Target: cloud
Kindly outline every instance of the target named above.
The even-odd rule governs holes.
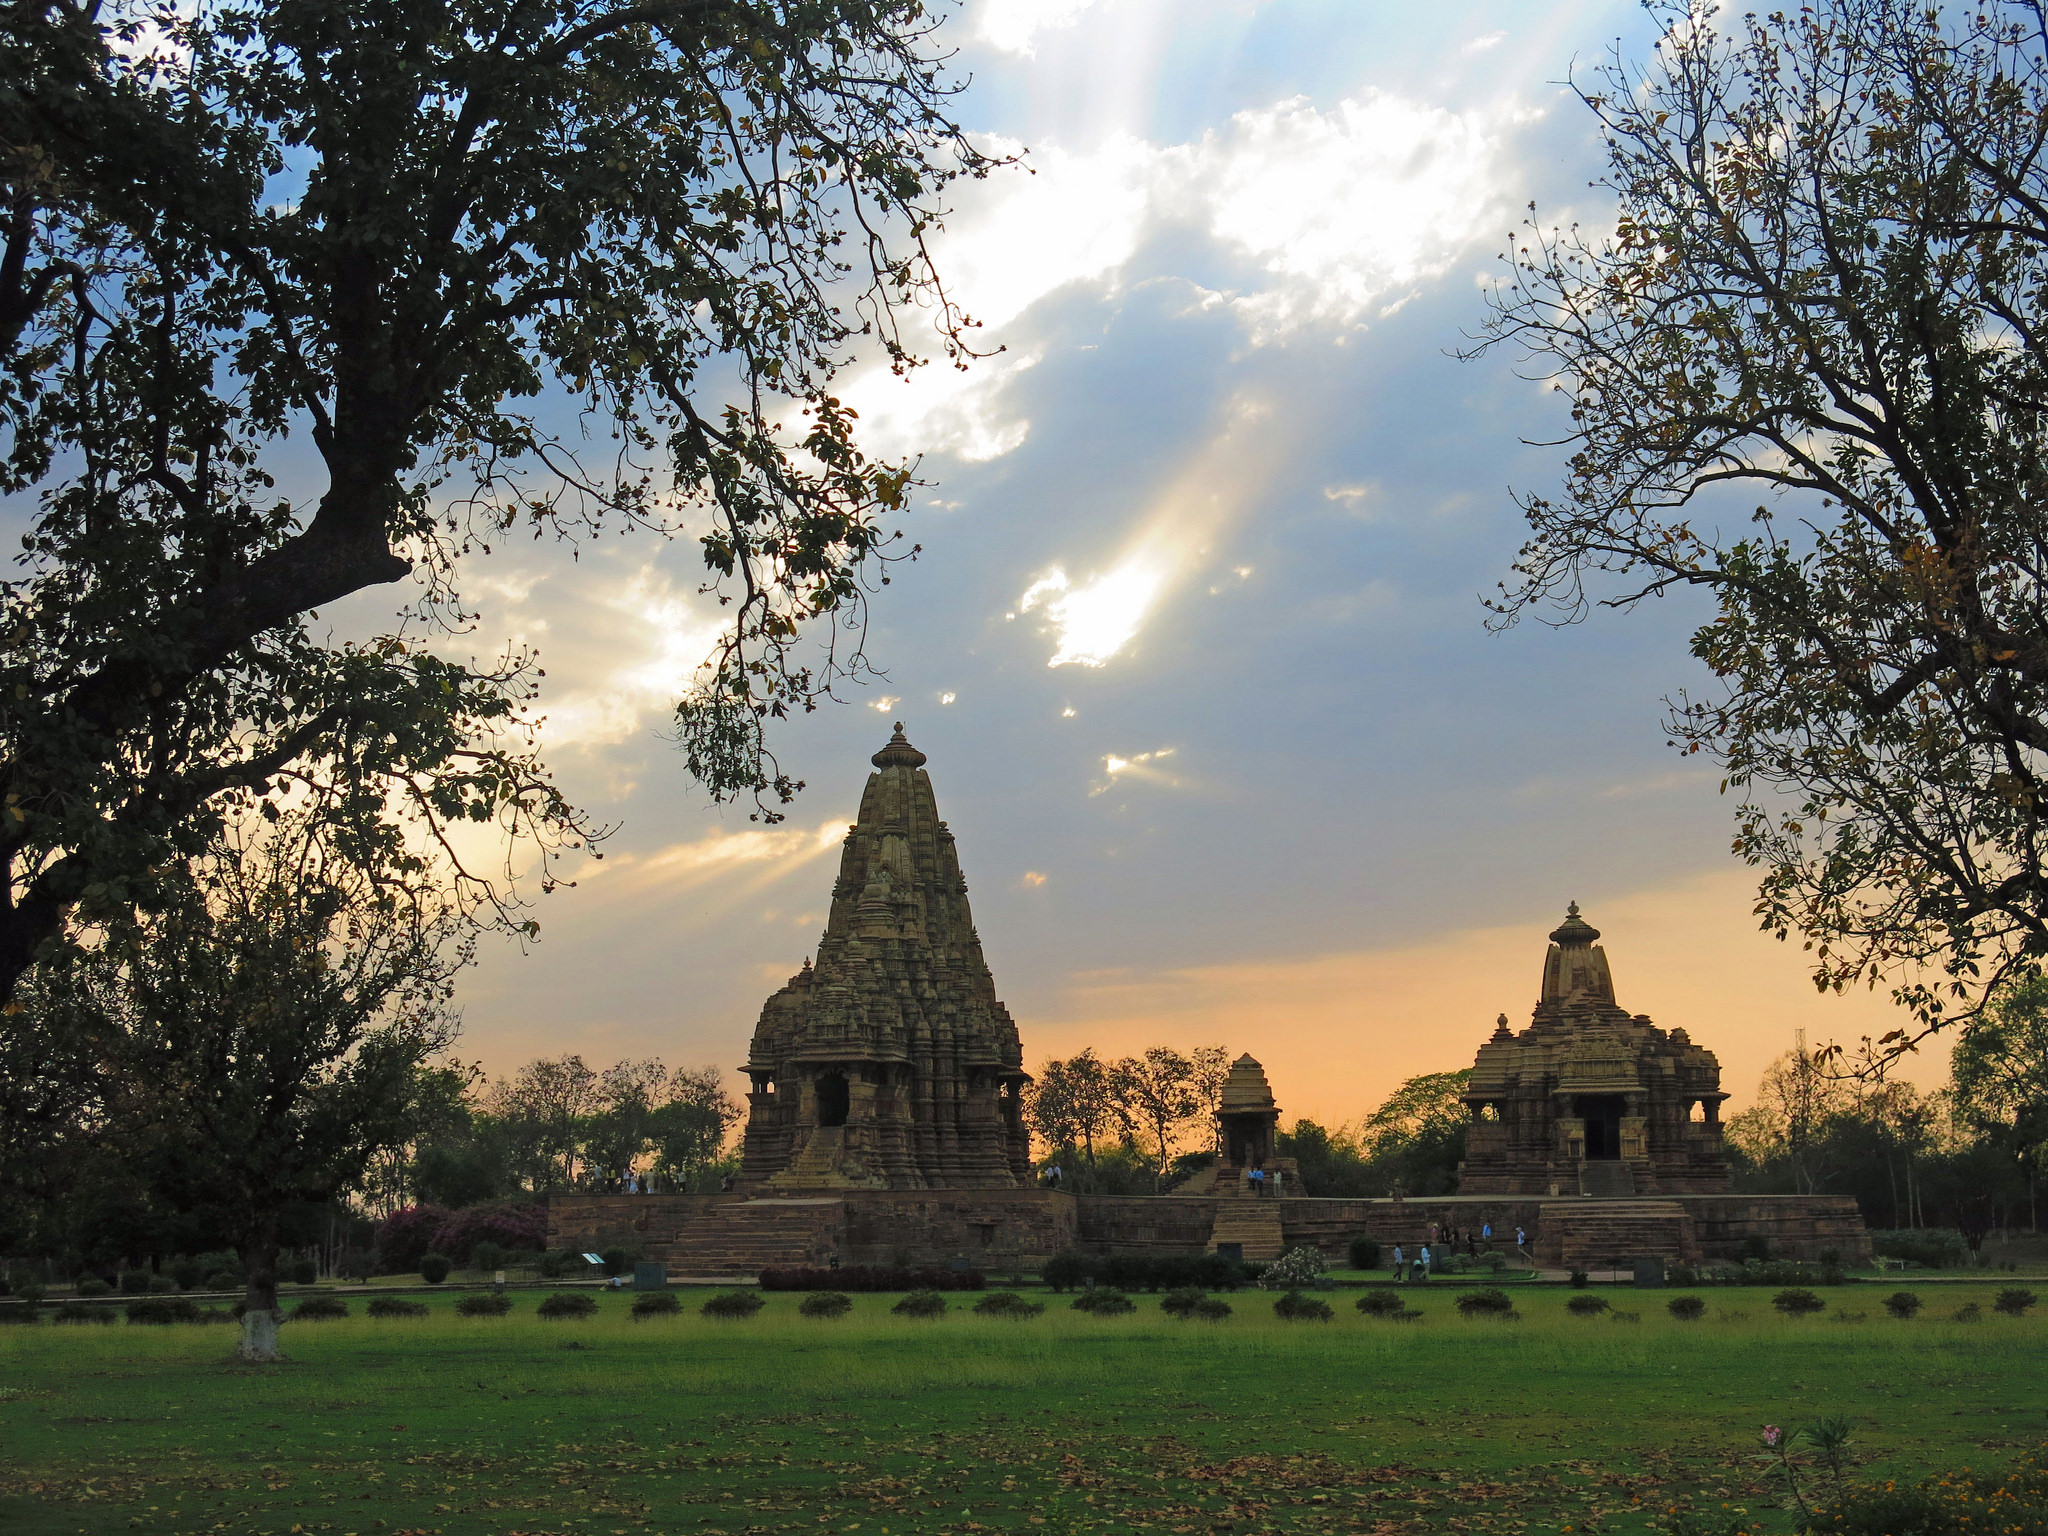
[[[1042,611],[1056,642],[1048,667],[1072,664],[1098,669],[1128,650],[1157,606],[1209,556],[1213,544],[1267,485],[1274,465],[1286,456],[1294,437],[1260,396],[1243,390],[1231,398],[1216,429],[1153,500],[1127,544],[1099,573],[1076,582],[1063,564],[1054,565],[1030,584],[1017,602],[1018,613]],[[1250,567],[1233,567],[1241,581],[1250,575]]]
[[[959,370],[934,363],[900,379],[878,363],[849,375],[843,394],[863,419],[863,445],[876,454],[944,451],[978,463],[1012,452],[1029,438],[1030,422],[1005,408],[1008,387],[1045,357],[1045,342],[1017,323],[1041,300],[1076,285],[1091,285],[1110,299],[1145,276],[1187,277],[1196,265],[1184,241],[1158,244],[1166,271],[1133,270],[1154,234],[1191,230],[1251,264],[1236,287],[1209,296],[1238,315],[1253,346],[1286,340],[1312,328],[1346,330],[1390,314],[1443,274],[1474,239],[1505,222],[1508,136],[1534,116],[1512,104],[1455,111],[1374,89],[1323,110],[1301,97],[1246,111],[1192,142],[1166,145],[1118,133],[1084,149],[1034,144],[1027,163],[960,190],[958,206],[932,245],[950,295],[984,327],[975,344],[1010,349]],[[1017,153],[1021,143],[993,138],[994,150]]]
[[[1123,778],[1135,779],[1169,788],[1179,787],[1180,781],[1156,765],[1175,755],[1175,748],[1163,748],[1154,751],[1135,754],[1127,758],[1114,754],[1105,755],[1103,759],[1105,774],[1089,791],[1091,797],[1105,793]]]
[[[1029,56],[1034,53],[1035,39],[1040,32],[1070,26],[1095,0],[985,0],[980,11],[977,32],[982,40],[1005,52]]]
[[[604,884],[640,895],[678,890],[712,880],[733,881],[740,870],[752,867],[759,876],[747,889],[757,889],[798,869],[839,846],[847,833],[847,821],[835,816],[813,828],[776,827],[727,832],[715,831],[695,839],[673,843],[646,855],[622,854],[611,857],[602,867]],[[614,891],[614,901],[626,892]]]
[[[1461,51],[1466,54],[1476,54],[1489,51],[1504,41],[1507,35],[1504,31],[1493,31],[1473,38],[1464,45]]]

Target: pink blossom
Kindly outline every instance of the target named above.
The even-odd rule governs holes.
[[[1764,1427],[1762,1437],[1764,1445],[1768,1448],[1777,1448],[1782,1440],[1782,1431],[1778,1426],[1768,1425]]]

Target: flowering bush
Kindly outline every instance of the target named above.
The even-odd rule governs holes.
[[[444,1215],[432,1237],[431,1248],[450,1257],[459,1265],[471,1265],[479,1246],[487,1243],[507,1253],[532,1253],[546,1249],[546,1206],[539,1204],[475,1206]]]
[[[435,1247],[434,1238],[451,1213],[438,1206],[421,1205],[402,1208],[378,1223],[375,1240],[377,1272],[388,1274],[415,1272],[424,1256]]]
[[[1324,1274],[1325,1265],[1319,1250],[1306,1246],[1298,1246],[1288,1250],[1262,1272],[1258,1282],[1261,1288],[1268,1290],[1291,1291],[1313,1285]]]
[[[1936,1475],[1910,1485],[1888,1480],[1880,1486],[1849,1491],[1810,1517],[1806,1529],[1822,1536],[1888,1536],[1905,1531],[1918,1536],[1962,1536],[1966,1533],[2018,1533],[2033,1536],[2048,1530],[2048,1470],[2038,1452],[2023,1456],[2002,1473],[1978,1474],[1967,1469]]]

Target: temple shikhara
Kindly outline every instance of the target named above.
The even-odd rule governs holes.
[[[1017,1028],[1000,1000],[973,925],[954,837],[939,816],[924,754],[907,742],[901,724],[875,757],[856,822],[848,832],[819,952],[764,1006],[746,1063],[750,1087],[741,1187],[788,1191],[1021,1187],[1030,1181],[1030,1154],[1020,1095],[1027,1081]]]
[[[1722,1194],[1731,1187],[1720,1122],[1719,1064],[1712,1053],[1692,1043],[1684,1029],[1664,1030],[1618,1006],[1608,959],[1596,941],[1601,937],[1572,903],[1565,921],[1553,932],[1531,1025],[1511,1034],[1505,1014],[1479,1051],[1464,1100],[1474,1113],[1458,1192],[1468,1194],[1629,1196],[1655,1193]]]
[[[1722,1136],[1719,1062],[1681,1028],[1662,1028],[1621,1008],[1601,936],[1573,904],[1550,938],[1530,1025],[1444,1031],[1445,1053],[1477,1052],[1463,1099],[1471,1114],[1457,1191],[1445,1195],[1324,1198],[1307,1195],[1279,1144],[1281,1109],[1263,1066],[1247,1054],[1233,1062],[1215,1103],[1213,1163],[1161,1195],[1110,1197],[1048,1187],[1035,1178],[1023,1108],[1030,1083],[1019,1029],[1000,1000],[970,912],[955,838],[939,815],[925,758],[898,727],[878,753],[847,836],[818,951],[763,1006],[744,1067],[751,1085],[738,1187],[712,1195],[568,1194],[549,1199],[549,1245],[588,1251],[625,1245],[677,1276],[734,1277],[781,1265],[933,1263],[998,1271],[1035,1269],[1061,1250],[1223,1254],[1259,1261],[1303,1243],[1338,1258],[1358,1235],[1415,1246],[1449,1233],[1521,1234],[1524,1260],[1551,1272],[1648,1263],[1718,1261],[1760,1252],[1783,1258],[1867,1259],[1870,1239],[1850,1197],[1733,1194]]]

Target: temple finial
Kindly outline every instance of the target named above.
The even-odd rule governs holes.
[[[889,742],[871,760],[874,766],[879,769],[901,766],[914,768],[923,766],[927,760],[926,755],[919,751],[906,740],[902,723],[897,722]]]

